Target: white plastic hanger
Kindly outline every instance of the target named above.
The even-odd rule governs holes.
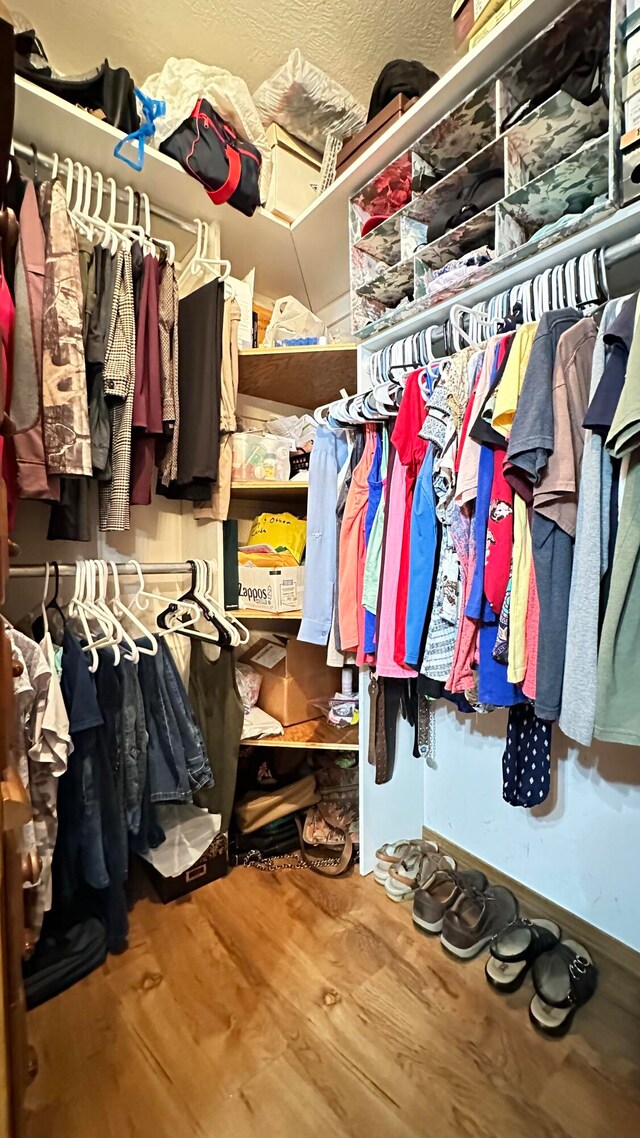
[[[156,638],[143,623],[122,601],[121,596],[117,562],[110,561],[113,581],[114,595],[111,601],[111,608],[121,625],[124,617],[128,618],[141,636],[146,638],[149,643],[149,647],[133,642],[136,654],[136,663],[140,654],[153,656],[157,654],[159,646]]]
[[[103,631],[103,636],[97,639],[93,636],[90,643],[94,649],[103,648],[112,648],[114,655],[114,664],[118,664],[120,660],[120,653],[119,644],[122,639],[121,631],[114,616],[106,606],[102,604],[100,599],[98,578],[99,570],[99,563],[95,560],[90,559],[85,562],[84,594],[83,601],[85,608],[88,613]]]
[[[87,613],[85,609],[82,597],[84,592],[86,565],[85,561],[79,560],[76,564],[75,586],[73,595],[68,606],[69,617],[75,617],[79,619],[88,645],[83,647],[83,651],[89,651],[91,655],[91,662],[89,666],[89,671],[95,673],[99,665],[99,659],[95,648],[92,643],[92,634],[89,626]]]
[[[178,280],[178,284],[184,283],[185,278],[191,275],[203,276],[207,270],[211,271],[212,275],[224,281],[231,275],[231,262],[225,259],[209,258],[208,253],[209,227],[202,221],[196,218],[197,235],[194,255],[183,269]]]

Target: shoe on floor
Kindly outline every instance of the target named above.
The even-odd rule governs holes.
[[[398,902],[409,900],[413,898],[417,890],[440,868],[455,869],[455,861],[448,856],[432,853],[415,853],[399,866],[391,868],[385,884],[385,890],[389,899]]]
[[[530,1019],[536,1029],[552,1037],[563,1037],[569,1030],[577,1010],[593,996],[598,984],[598,972],[587,949],[571,939],[559,943],[549,951],[542,954],[535,961],[532,968],[532,977],[536,994],[530,1004]]]
[[[374,878],[378,884],[384,885],[388,877],[390,868],[399,866],[402,862],[416,851],[425,854],[438,853],[438,846],[436,842],[420,839],[404,840],[393,843],[387,843],[379,848],[376,852],[376,865],[374,869]]]
[[[541,918],[530,920],[523,918],[517,918],[492,940],[489,947],[490,955],[485,966],[485,973],[488,983],[497,990],[506,993],[514,992],[520,988],[534,962],[541,954],[549,951],[557,945],[560,939],[560,930],[558,925],[551,921]]]
[[[450,867],[446,866],[436,870],[415,893],[413,903],[413,921],[421,930],[433,934],[439,934],[442,930],[445,913],[449,910],[464,890],[469,888],[481,891],[487,887],[487,877],[479,871],[472,870],[457,872]]]
[[[482,891],[467,888],[459,896],[444,917],[441,941],[444,948],[461,959],[469,959],[476,956],[492,939],[518,916],[518,903],[512,892],[504,887],[491,885]]]

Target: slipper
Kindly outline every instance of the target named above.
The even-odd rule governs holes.
[[[388,843],[380,847],[376,852],[376,865],[374,869],[374,878],[378,884],[384,885],[388,877],[390,868],[399,865],[416,850],[424,854],[437,853],[439,849],[436,842],[419,839],[412,840],[403,840],[393,843]]]
[[[538,918],[531,920],[524,918],[518,918],[494,937],[489,946],[490,956],[485,966],[485,973],[488,983],[497,990],[506,993],[514,992],[520,988],[535,960],[542,954],[554,948],[560,940],[561,933],[558,925],[549,920]]]
[[[532,977],[536,994],[530,1004],[530,1019],[538,1031],[553,1037],[563,1037],[569,1030],[577,1010],[593,996],[598,984],[598,972],[587,949],[582,945],[572,940],[559,942],[553,949],[537,957],[532,969]]]
[[[417,891],[438,869],[455,869],[455,861],[451,857],[430,852],[428,853],[415,853],[399,866],[391,868],[385,885],[385,891],[391,901],[400,902],[412,899]]]

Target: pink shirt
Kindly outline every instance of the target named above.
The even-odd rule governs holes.
[[[386,505],[388,518],[381,578],[381,596],[376,663],[377,674],[384,677],[403,678],[411,678],[417,675],[414,670],[398,664],[394,658],[396,619],[396,601],[402,551],[402,544],[405,516],[406,485],[407,469],[400,461],[396,460],[393,465],[388,491],[389,496]]]

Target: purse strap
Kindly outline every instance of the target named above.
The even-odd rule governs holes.
[[[207,194],[212,202],[217,205],[225,204],[230,199],[237,189],[240,183],[242,171],[241,161],[241,157],[238,151],[228,144],[225,144],[225,153],[229,166],[229,170],[226,181],[216,190],[206,190]]]
[[[334,859],[322,858],[317,858],[309,854],[304,842],[303,827],[300,818],[296,815],[296,820],[300,841],[300,855],[305,865],[324,876],[337,877],[344,873],[349,867],[353,858],[354,850],[352,837],[348,832],[330,823],[332,829],[344,837],[343,848],[339,858]],[[316,808],[322,813],[319,803]]]

